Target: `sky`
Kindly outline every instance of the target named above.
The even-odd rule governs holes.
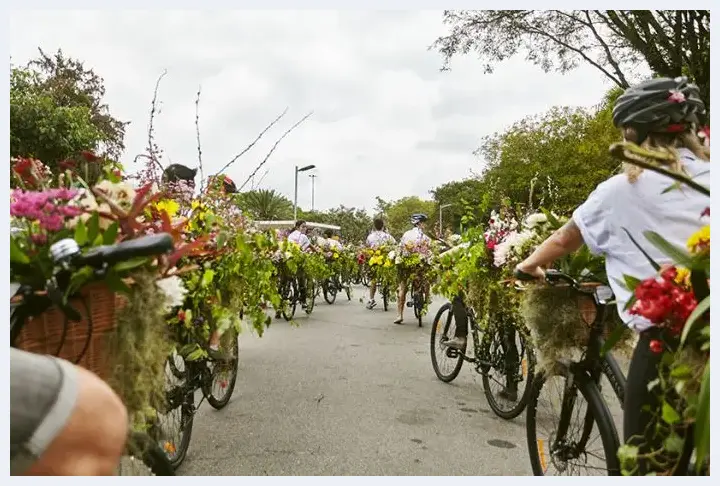
[[[446,182],[465,178],[482,169],[484,163],[472,154],[485,136],[501,131],[526,116],[540,113],[555,105],[594,106],[611,86],[596,70],[585,65],[566,75],[548,74],[519,56],[499,64],[493,74],[485,74],[475,55],[455,58],[450,72],[441,72],[442,56],[427,48],[439,36],[446,34],[441,11],[182,11],[61,11],[11,12],[9,37],[12,63],[20,66],[37,55],[39,46],[47,53],[61,48],[66,55],[83,61],[105,80],[106,102],[115,118],[131,122],[126,131],[126,151],[121,160],[131,172],[134,155],[145,152],[150,106],[157,77],[167,69],[158,92],[161,111],[155,118],[156,143],[164,150],[164,164],[181,163],[195,168],[198,164],[195,119],[195,97],[200,86],[200,129],[204,174],[214,174],[254,139],[267,125],[288,107],[287,115],[225,173],[241,185],[284,132],[311,110],[314,114],[283,140],[255,179],[258,188],[274,189],[293,199],[294,167],[315,164],[316,170],[299,174],[298,205],[309,210],[311,203],[310,173],[315,173],[315,209],[325,209],[341,205],[374,209],[376,195],[391,201],[411,194],[430,200],[430,190]]]

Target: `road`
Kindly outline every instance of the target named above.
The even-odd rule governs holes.
[[[178,473],[184,475],[531,475],[526,445],[524,415],[508,422],[496,416],[489,408],[483,394],[481,380],[471,366],[464,366],[459,377],[449,385],[436,379],[429,356],[429,324],[419,329],[408,308],[405,325],[393,325],[394,311],[368,310],[357,300],[368,291],[356,287],[352,303],[343,296],[331,307],[319,299],[311,318],[298,314],[296,326],[276,319],[261,339],[250,333],[241,334],[239,374],[234,394],[227,408],[217,412],[205,403],[196,416],[188,457]],[[428,316],[432,317],[444,300],[436,297]]]

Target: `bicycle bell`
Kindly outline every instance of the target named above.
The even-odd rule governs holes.
[[[71,238],[65,238],[51,245],[50,250],[51,257],[55,263],[64,266],[81,253],[80,248],[76,241]]]

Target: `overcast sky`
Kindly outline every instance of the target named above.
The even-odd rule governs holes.
[[[242,183],[285,130],[311,109],[315,114],[282,142],[265,167],[270,170],[260,187],[276,189],[292,199],[294,165],[316,164],[316,209],[341,205],[374,208],[376,195],[389,200],[413,194],[428,199],[430,190],[447,181],[462,179],[483,166],[472,154],[482,138],[527,115],[539,113],[555,105],[595,105],[610,86],[596,70],[584,66],[567,75],[547,74],[518,56],[500,65],[492,75],[486,75],[473,55],[455,59],[451,72],[440,72],[442,56],[426,49],[444,30],[441,11],[401,12],[322,11],[150,12],[55,12],[11,13],[10,45],[13,64],[25,64],[41,47],[48,53],[61,47],[66,54],[82,60],[105,79],[106,101],[115,117],[132,122],[127,131],[125,164],[146,147],[149,108],[155,81],[165,68],[169,72],[160,85],[161,114],[156,118],[156,139],[170,161],[196,167],[195,95],[201,84],[200,124],[205,174],[215,172],[251,141],[275,117],[289,106],[288,115],[226,173],[234,180]],[[310,179],[301,173],[298,204],[309,209],[311,196]]]

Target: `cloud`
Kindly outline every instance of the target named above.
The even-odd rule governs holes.
[[[155,81],[165,68],[168,72],[160,87],[161,111],[156,120],[156,138],[170,161],[196,165],[195,95],[201,85],[200,122],[205,172],[212,174],[255,138],[258,133],[287,106],[289,114],[227,173],[236,181],[244,181],[281,134],[309,110],[315,114],[282,142],[265,167],[270,171],[261,183],[293,197],[293,165],[317,164],[316,207],[325,208],[340,205],[374,208],[376,195],[389,200],[412,194],[427,198],[432,188],[480,169],[482,164],[471,154],[483,137],[501,130],[522,117],[547,110],[554,105],[595,105],[610,86],[594,69],[584,66],[566,75],[546,74],[517,56],[498,66],[494,74],[487,75],[472,54],[454,61],[452,72],[440,72],[441,57],[427,47],[445,31],[440,12],[297,11],[114,12],[64,11],[12,12],[10,32],[12,61],[20,65],[36,55],[39,46],[49,53],[61,47],[66,54],[82,60],[106,80],[106,100],[115,116],[132,122],[127,131],[125,163],[146,147],[149,108]],[[308,174],[300,174],[299,205],[308,207],[311,195]]]

